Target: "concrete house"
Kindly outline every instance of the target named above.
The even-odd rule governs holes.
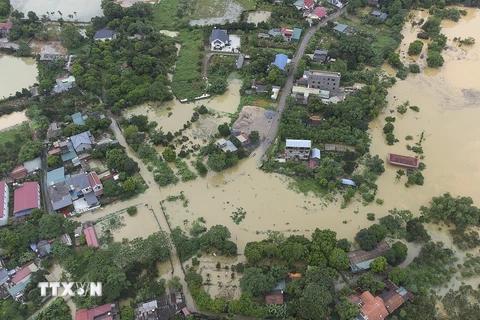
[[[28,174],[23,164],[14,168],[11,173],[11,176],[13,180],[18,180],[26,178],[28,175]]]
[[[280,305],[284,303],[284,290],[286,286],[286,281],[284,280],[280,280],[282,281],[279,281],[276,287],[269,292],[265,293],[265,303],[268,304],[275,304]]]
[[[76,213],[80,213],[88,211],[95,207],[99,206],[98,200],[95,194],[91,185],[90,180],[87,174],[84,173],[76,175],[70,177],[65,181],[68,187],[69,191],[72,201]],[[103,192],[103,185],[102,190]]]
[[[371,12],[371,15],[376,17],[380,19],[383,23],[388,17],[388,14],[378,11],[374,10],[376,11]]]
[[[89,117],[87,116],[81,116],[83,115],[79,112],[76,113],[71,115],[73,123],[74,123],[78,125],[85,125],[85,124],[84,120]]]
[[[327,0],[327,2],[331,5],[341,9],[344,5],[341,1],[337,0]]]
[[[47,186],[50,200],[52,204],[53,210],[57,211],[68,207],[72,205],[72,200],[67,184],[63,181]]]
[[[321,63],[325,63],[327,60],[328,55],[328,51],[324,50],[315,50],[312,59],[313,61]]]
[[[9,202],[9,189],[7,184],[2,180],[1,182],[0,180],[0,226],[5,226],[8,222],[8,212],[9,206],[8,208]]]
[[[229,152],[234,152],[238,150],[236,146],[229,140],[223,139],[221,139],[217,141],[216,145],[218,150],[220,150],[224,152],[231,151]]]
[[[113,40],[117,38],[116,32],[112,30],[103,29],[95,32],[93,39],[95,40],[104,41],[109,40]]]
[[[46,185],[53,185],[57,183],[65,181],[65,171],[64,167],[61,167],[48,172],[47,173]]]
[[[84,132],[70,137],[70,139],[74,149],[77,153],[82,151],[91,150],[92,148],[93,143],[94,145],[93,137],[90,132],[91,131],[86,131]]]
[[[285,154],[285,158],[288,160],[309,160],[311,149],[311,140],[303,140],[287,139],[286,141]]]
[[[90,309],[83,309],[77,310],[75,316],[74,320],[120,320],[120,309],[118,303],[114,302],[115,303],[110,303],[103,305]]]
[[[305,11],[312,10],[315,4],[314,0],[298,0],[292,4],[299,10]]]
[[[73,76],[66,76],[56,79],[56,84],[53,89],[52,92],[55,93],[59,93],[70,90],[73,86],[75,82],[75,77]]]
[[[229,37],[227,31],[228,30],[216,29],[216,28],[212,30],[212,32],[210,38],[211,49],[214,50],[220,50],[229,45]]]
[[[321,19],[327,16],[327,9],[324,7],[317,7],[310,13],[309,18],[314,19]]]
[[[14,208],[13,212],[16,217],[26,216],[33,210],[41,207],[40,204],[40,188],[38,182],[26,182],[23,184],[14,191]]]
[[[334,91],[339,89],[340,85],[341,74],[337,72],[315,71],[310,71],[308,75],[308,88],[316,88],[322,90]]]
[[[100,196],[103,195],[103,185],[100,180],[96,172],[92,172],[88,174],[88,178],[90,185],[92,188],[96,196]]]
[[[10,31],[11,26],[12,28],[12,22],[13,21],[9,20],[8,21],[4,23],[0,23],[0,37],[7,36],[9,36],[8,35]]]
[[[236,135],[237,140],[239,140],[242,144],[244,146],[248,144],[249,144],[250,140],[249,142],[249,136],[248,138],[247,134],[243,133],[241,134],[237,136]]]

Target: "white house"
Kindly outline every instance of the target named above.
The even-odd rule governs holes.
[[[210,37],[211,49],[214,50],[220,50],[225,47],[229,45],[229,38],[228,34],[226,30],[218,29],[213,29]]]
[[[8,215],[9,193],[9,189],[6,183],[2,180],[1,182],[0,180],[0,226],[3,226],[7,224],[8,220]]]

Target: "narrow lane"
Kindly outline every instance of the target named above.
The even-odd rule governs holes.
[[[296,72],[298,63],[304,54],[306,48],[311,38],[320,27],[326,26],[327,22],[336,19],[346,12],[347,5],[328,17],[315,26],[310,27],[300,43],[297,53],[292,60],[293,67],[288,76],[285,86],[282,91],[276,113],[272,120],[272,124],[267,135],[260,146],[259,153],[263,157],[276,137],[280,122],[281,116],[286,104],[286,99],[290,94],[293,87],[294,80],[294,75]]]

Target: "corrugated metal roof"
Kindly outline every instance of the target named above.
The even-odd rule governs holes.
[[[60,168],[47,172],[47,185],[55,184],[59,182],[65,181],[65,171],[64,167],[60,167]]]
[[[313,149],[312,150],[312,155],[311,157],[316,159],[320,159],[321,155],[321,153],[319,149],[315,148]]]
[[[286,147],[290,147],[305,148],[311,148],[311,140],[303,140],[287,139],[286,142]]]

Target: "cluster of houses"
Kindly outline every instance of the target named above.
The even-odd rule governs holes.
[[[282,41],[291,42],[299,42],[300,38],[301,38],[302,30],[301,28],[295,28],[291,29],[285,28],[274,28],[269,30],[267,34],[261,33],[257,34],[259,38],[275,38],[280,37],[284,40]]]
[[[7,22],[1,23],[0,24],[0,38],[5,37],[7,37],[10,31],[10,29],[12,26],[12,22],[11,20],[7,20]]]
[[[305,71],[302,77],[296,81],[296,85],[292,87],[292,92],[291,96],[296,100],[297,104],[304,105],[308,105],[308,99],[310,95],[315,95],[321,98],[322,102],[326,104],[334,103],[335,104],[344,100],[345,94],[340,89],[341,73],[336,72],[320,71],[313,70],[309,71]],[[314,59],[326,61],[328,52],[319,50],[315,50]]]
[[[228,152],[236,152],[238,149],[235,145],[234,143],[227,139],[223,139],[217,140],[216,145],[217,149],[225,153]],[[236,138],[241,144],[243,147],[251,143],[247,134],[242,132],[236,136]]]

